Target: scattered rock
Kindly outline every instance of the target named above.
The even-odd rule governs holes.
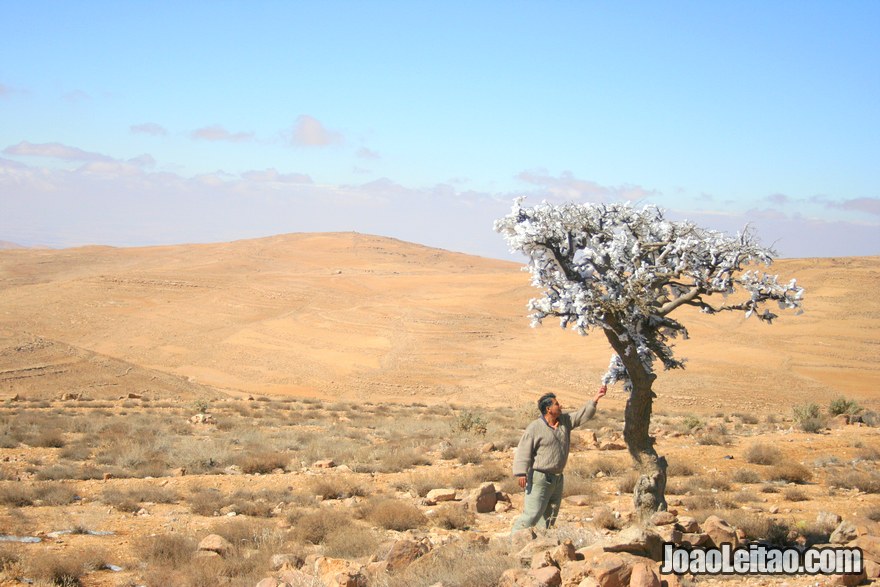
[[[855,524],[848,521],[842,521],[832,533],[830,537],[830,542],[833,544],[843,545],[858,538],[859,532]]]
[[[496,503],[494,511],[497,513],[504,513],[509,511],[513,509],[513,505],[510,502],[498,500]]]
[[[493,483],[489,482],[481,485],[474,493],[470,501],[474,507],[474,510],[478,513],[485,513],[494,512],[497,501],[496,489]]]
[[[652,531],[635,526],[630,526],[612,538],[605,544],[603,548],[605,552],[624,552],[653,559],[658,561],[662,559],[663,553],[662,539],[659,535]]]
[[[739,542],[735,529],[725,521],[716,516],[712,515],[707,518],[702,525],[703,532],[708,535],[712,542],[716,547],[720,547],[724,543],[730,544],[734,549],[738,546]]]
[[[679,516],[677,520],[677,525],[683,532],[688,533],[697,533],[701,531],[700,527],[696,519],[692,517],[688,516]]]
[[[313,463],[312,468],[332,468],[336,466],[336,464],[333,459],[322,459],[324,460],[319,460]]]
[[[643,562],[638,562],[633,566],[630,578],[629,587],[661,587],[661,581],[659,575],[653,565],[649,565]]]
[[[817,515],[817,522],[820,526],[827,527],[837,527],[842,520],[841,516],[833,513],[824,511],[820,511]]]
[[[209,425],[216,424],[216,421],[212,415],[205,413],[198,413],[191,417],[189,420],[190,423],[198,425]]]
[[[273,571],[298,569],[302,567],[304,562],[302,558],[293,554],[274,554],[270,560],[270,566]]]
[[[624,555],[616,553],[606,553],[597,557],[592,566],[592,574],[594,578],[601,587],[627,587],[632,573],[633,564],[630,558],[629,561]]]
[[[554,566],[549,566],[538,569],[534,569],[528,572],[529,576],[533,578],[537,587],[553,587],[561,585],[561,581],[560,570]]]
[[[221,556],[225,556],[230,552],[233,547],[231,543],[221,536],[216,534],[212,534],[207,536],[199,543],[198,548],[199,551],[203,551],[214,552]]]
[[[609,451],[624,450],[627,448],[624,443],[607,440],[600,443],[598,447],[600,451]]]
[[[495,451],[496,448],[493,442],[487,442],[481,446],[481,453],[485,453],[483,454],[489,453]]]
[[[571,540],[567,539],[554,550],[552,551],[551,555],[557,566],[562,567],[565,563],[575,561],[577,560],[577,555],[576,550]]]
[[[650,518],[650,522],[656,526],[662,526],[674,524],[677,522],[676,516],[670,512],[666,511],[655,512]]]
[[[367,587],[367,579],[363,567],[353,562],[342,559],[336,559],[325,557],[318,557],[314,563],[315,573],[326,587]]]
[[[418,541],[407,539],[395,541],[386,557],[387,569],[387,573],[392,573],[402,570],[411,564],[430,550],[430,545],[427,540]]]
[[[456,500],[457,493],[455,489],[449,488],[437,488],[429,491],[426,497],[426,500],[435,504],[441,502]]]

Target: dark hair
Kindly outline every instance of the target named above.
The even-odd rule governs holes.
[[[553,401],[556,397],[555,393],[546,393],[539,398],[538,403],[538,408],[541,414],[545,414],[547,410],[553,403]]]

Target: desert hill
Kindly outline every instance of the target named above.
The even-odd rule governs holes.
[[[583,338],[548,324],[531,330],[524,305],[536,292],[518,263],[469,256],[386,238],[352,233],[286,235],[231,243],[134,248],[90,247],[63,250],[17,249],[0,251],[0,394],[55,397],[67,392],[100,397],[135,393],[186,397],[214,393],[436,403],[516,404],[532,399],[539,390],[554,389],[571,403],[592,395],[610,359],[610,349],[600,332]],[[824,405],[841,394],[880,408],[880,301],[872,294],[880,288],[880,264],[875,258],[781,260],[772,268],[784,277],[796,277],[807,290],[805,315],[785,315],[771,327],[736,315],[709,317],[694,312],[683,318],[693,338],[679,343],[679,354],[689,359],[687,370],[662,374],[654,386],[665,408],[705,412],[786,410],[793,404],[811,400]],[[608,396],[622,404],[624,393],[616,389]]]

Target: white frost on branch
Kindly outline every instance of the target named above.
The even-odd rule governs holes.
[[[747,317],[753,315],[769,323],[778,316],[763,307],[769,302],[800,313],[804,290],[793,280],[781,285],[778,276],[744,268],[751,264],[771,265],[775,252],[759,245],[754,233],[748,229],[734,236],[700,227],[688,221],[670,222],[657,206],[634,207],[629,204],[542,204],[524,208],[520,197],[514,203],[511,213],[495,222],[495,230],[504,236],[512,250],[526,254],[533,285],[543,290],[543,295],[528,302],[533,326],[538,326],[547,316],[556,317],[563,328],[571,328],[583,335],[597,327],[617,342],[628,358],[635,350],[640,361],[630,361],[630,366],[652,374],[654,360],[660,360],[666,369],[683,367],[683,361],[675,359],[670,339],[687,336],[686,327],[669,315],[682,306],[692,306],[710,314],[725,311],[743,311]],[[630,382],[624,359],[616,355],[604,380]],[[710,303],[717,293],[724,303]]]

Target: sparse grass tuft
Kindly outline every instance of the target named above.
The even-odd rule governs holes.
[[[774,465],[780,463],[783,459],[782,453],[777,447],[762,443],[757,443],[750,446],[746,452],[746,461],[752,464],[765,465]]]
[[[837,487],[847,489],[856,489],[865,493],[875,494],[880,493],[880,473],[875,471],[867,472],[855,470],[831,474],[827,482],[829,486]]]
[[[767,478],[771,481],[782,481],[790,483],[796,483],[800,484],[809,481],[812,477],[812,472],[806,467],[798,463],[791,462],[774,465],[767,473]]]
[[[416,506],[408,502],[389,498],[374,498],[363,504],[361,509],[363,517],[373,524],[388,530],[401,531],[418,528],[426,524],[427,518]]]
[[[751,469],[739,469],[734,472],[732,477],[735,482],[747,484],[756,484],[761,482],[760,475],[755,471]]]
[[[452,530],[464,530],[469,528],[474,522],[474,515],[470,512],[461,504],[447,503],[436,508],[430,516],[430,520],[431,524],[437,527]]]

